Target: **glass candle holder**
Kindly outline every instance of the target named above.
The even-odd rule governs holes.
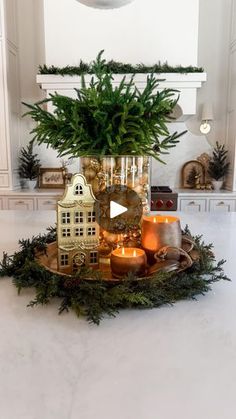
[[[113,251],[111,255],[111,270],[114,277],[122,279],[130,272],[134,272],[137,276],[141,276],[145,274],[147,265],[147,258],[144,250],[137,248],[126,248],[118,248]]]

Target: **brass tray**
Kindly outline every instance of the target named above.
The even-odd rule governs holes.
[[[155,257],[156,263],[147,266],[146,276],[151,276],[158,272],[163,271],[168,272],[175,271],[179,272],[188,269],[199,257],[199,252],[195,249],[193,240],[189,237],[183,235],[182,240],[182,244],[181,248],[177,248],[168,246],[162,248]],[[58,271],[58,251],[57,242],[54,242],[47,245],[46,252],[36,252],[35,257],[38,263],[52,273],[63,276],[72,277],[72,275]],[[111,281],[121,281],[121,279],[114,278],[111,271],[110,265],[106,263],[99,263],[99,272],[102,272],[104,280]],[[88,279],[94,280],[94,278],[88,277]]]

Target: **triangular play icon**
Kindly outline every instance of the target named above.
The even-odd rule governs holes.
[[[116,202],[112,201],[110,201],[110,217],[111,219],[116,217],[128,211],[129,210],[125,207],[121,205]]]

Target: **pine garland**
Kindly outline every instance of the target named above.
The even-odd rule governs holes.
[[[179,73],[183,74],[190,73],[201,73],[205,71],[202,67],[186,66],[170,66],[166,61],[163,65],[160,61],[158,63],[151,66],[148,66],[144,64],[138,64],[134,65],[126,63],[117,62],[113,60],[107,62],[106,67],[106,71],[115,74],[141,74],[154,73],[158,74],[165,73]],[[39,67],[39,74],[45,75],[48,74],[66,76],[79,76],[87,74],[93,74],[93,65],[91,62],[90,64],[86,63],[81,60],[78,66],[73,66],[57,67],[53,65],[51,66],[44,65]]]
[[[130,273],[122,282],[110,282],[102,279],[102,274],[88,269],[83,269],[72,277],[69,277],[51,273],[43,267],[39,265],[35,259],[35,251],[46,251],[47,244],[56,240],[56,228],[49,228],[47,234],[20,241],[20,251],[15,253],[11,256],[5,253],[0,266],[0,277],[12,277],[19,294],[25,288],[35,288],[35,299],[29,303],[30,307],[47,304],[55,298],[60,298],[59,314],[72,310],[79,316],[86,316],[88,321],[98,325],[104,317],[116,315],[120,309],[130,308],[141,309],[149,309],[169,304],[185,299],[194,299],[198,295],[203,295],[211,290],[211,284],[223,280],[230,281],[223,271],[224,259],[216,263],[211,244],[205,244],[201,236],[194,237],[195,246],[199,253],[200,257],[189,269],[181,273],[158,273],[150,277],[139,279]],[[184,234],[190,235],[189,227],[185,227]],[[90,280],[87,279],[90,273]]]

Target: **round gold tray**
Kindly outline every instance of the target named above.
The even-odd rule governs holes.
[[[155,256],[156,262],[150,266],[147,266],[146,276],[151,276],[160,271],[168,272],[175,271],[179,272],[188,269],[199,257],[199,252],[194,247],[194,243],[189,237],[183,236],[182,244],[181,248],[177,248],[168,246],[162,248]],[[57,242],[54,242],[47,245],[46,252],[36,252],[36,259],[38,263],[49,271],[58,275],[72,277],[72,274],[63,273],[58,270],[58,251]],[[106,263],[99,263],[99,272],[103,273],[102,278],[109,281],[119,281],[122,279],[118,279],[113,276],[111,270],[110,265]],[[94,278],[89,277],[87,278],[93,280]]]

